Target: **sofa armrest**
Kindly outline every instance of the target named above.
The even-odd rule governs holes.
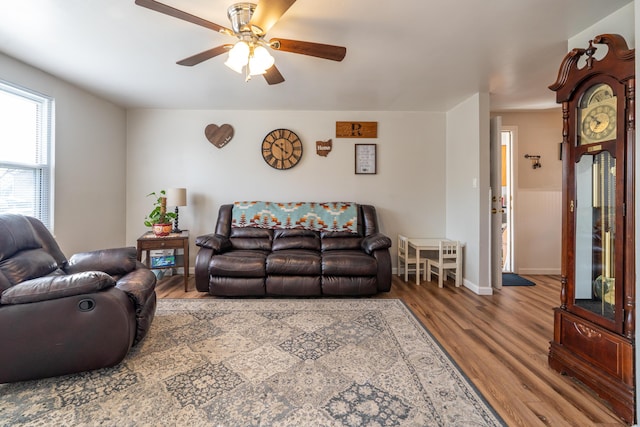
[[[206,235],[198,236],[196,239],[196,245],[200,247],[205,248],[212,249],[216,253],[221,253],[231,249],[232,246],[229,238],[225,236],[211,233]]]
[[[119,289],[126,293],[134,303],[137,312],[139,312],[154,292],[156,283],[156,277],[150,269],[146,268],[142,268],[131,272],[118,280],[115,285]]]
[[[137,268],[137,255],[135,247],[118,248],[108,249],[79,253],[72,256],[65,267],[65,271],[69,274],[88,271],[101,271],[113,276],[121,276],[130,272]]]
[[[381,233],[374,233],[364,238],[361,243],[361,248],[368,254],[370,254],[377,250],[384,249],[388,249],[391,247],[392,243],[391,239],[385,235]]]
[[[67,275],[46,276],[22,282],[4,291],[0,299],[0,304],[6,305],[13,304],[21,304],[49,300],[71,296],[93,293],[114,286],[115,282],[113,278],[106,273],[98,271],[90,271]]]
[[[155,314],[156,304],[156,296],[155,291],[156,281],[156,277],[152,271],[147,268],[138,268],[117,280],[116,288],[124,292],[132,303],[135,310],[136,322],[136,330],[133,345],[141,341],[147,333]]]

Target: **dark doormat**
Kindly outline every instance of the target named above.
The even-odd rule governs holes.
[[[512,273],[502,273],[502,286],[535,286],[535,283],[516,274]]]

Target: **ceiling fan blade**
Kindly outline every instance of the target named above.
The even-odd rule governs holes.
[[[301,41],[285,39],[270,39],[270,45],[273,49],[288,52],[307,55],[336,61],[342,61],[346,54],[346,48],[344,47],[324,44]]]
[[[161,13],[199,25],[213,30],[219,32],[231,35],[234,35],[233,31],[227,28],[180,10],[154,0],[135,0],[135,4],[152,10]]]
[[[184,59],[177,62],[177,64],[185,66],[191,66],[196,65],[207,60],[227,52],[234,46],[231,44],[225,44],[199,53]]]
[[[262,36],[267,33],[270,28],[274,25],[296,0],[260,0],[251,18],[250,24],[255,33],[259,36]]]
[[[284,78],[275,65],[274,65],[265,71],[267,72],[263,75],[268,84],[271,85],[278,84],[284,82]]]

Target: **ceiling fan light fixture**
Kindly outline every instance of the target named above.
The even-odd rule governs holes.
[[[244,66],[248,64],[251,49],[247,43],[243,41],[238,41],[231,49],[228,54],[228,58],[224,65],[241,74]]]
[[[249,76],[265,74],[267,69],[271,68],[274,64],[275,60],[270,54],[264,46],[257,45],[253,42],[239,41],[230,50],[225,65],[241,75],[244,67],[247,66],[246,73]]]
[[[229,52],[229,57],[235,61],[241,62],[244,61],[241,65],[246,65],[249,56],[251,51],[249,44],[243,41],[239,41],[233,46]]]
[[[230,58],[225,61],[224,64],[225,65],[234,71],[240,74],[242,74],[242,72],[244,65],[241,65],[236,62],[235,62]]]
[[[253,54],[249,60],[249,66],[252,74],[264,74],[266,71],[268,69],[274,65],[275,60],[269,53],[265,47],[261,46],[254,47]]]

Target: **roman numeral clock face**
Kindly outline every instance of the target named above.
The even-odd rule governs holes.
[[[298,136],[290,130],[286,129],[276,129],[267,134],[262,143],[262,154],[265,161],[272,167],[280,170],[289,169],[295,166],[300,161],[302,154],[302,143]]]

